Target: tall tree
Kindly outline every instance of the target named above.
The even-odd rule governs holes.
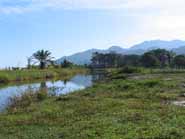
[[[33,59],[33,57],[27,57],[27,68],[30,69],[31,68],[31,64]]]
[[[168,51],[164,49],[155,49],[157,50],[152,50],[146,53],[149,54],[158,59],[159,61],[160,67],[163,68],[167,66],[170,66],[171,62],[172,57],[173,59],[173,53]]]
[[[174,62],[173,60],[174,64],[174,66],[178,68],[184,68],[185,66],[185,55],[178,55],[174,58]]]
[[[176,56],[176,55],[177,54],[172,51],[171,50],[168,54],[168,58],[169,66],[172,67],[173,65],[173,61]]]
[[[152,66],[152,68],[157,67],[160,65],[160,61],[158,60],[156,56],[154,56],[151,52],[147,52],[149,53],[145,53],[142,57],[141,60],[144,67],[146,67],[151,68]]]
[[[61,63],[61,67],[65,68],[70,67],[74,64],[66,59],[63,59],[65,60]]]
[[[39,66],[41,70],[42,69],[46,68],[46,65],[51,63],[53,58],[52,56],[51,58],[51,52],[50,52],[47,50],[41,50],[37,51],[37,52],[33,54],[33,58],[38,61],[36,62],[39,62]]]
[[[120,61],[120,65],[118,66],[140,66],[141,65],[140,62],[141,56],[137,55],[122,55],[124,56],[120,56],[120,60],[118,61]]]

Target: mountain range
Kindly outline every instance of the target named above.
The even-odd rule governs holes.
[[[105,53],[113,52],[121,54],[135,54],[140,55],[148,51],[160,48],[172,51],[177,54],[185,54],[185,41],[179,40],[166,41],[162,40],[153,40],[149,41],[145,41],[141,43],[135,45],[129,48],[124,48],[120,46],[113,46],[108,49],[103,49],[105,50],[99,49],[90,49],[83,52],[77,53],[69,56],[65,56],[57,60],[56,61],[57,64],[59,64],[65,60],[65,59],[78,65],[89,64],[91,61],[92,55],[94,52]]]

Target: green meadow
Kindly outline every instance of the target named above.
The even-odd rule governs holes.
[[[65,78],[69,78],[75,75],[76,74],[81,73],[85,73],[87,70],[83,68],[77,67],[73,68],[61,68],[55,69],[57,68],[38,69],[34,69],[18,70],[0,70],[0,83],[3,84],[9,83],[12,82],[20,82],[31,81],[45,79],[50,79],[59,78],[57,79]]]
[[[0,118],[0,139],[185,139],[185,31],[185,0],[0,0]]]
[[[185,99],[185,73],[140,73],[131,73],[127,74],[122,71],[111,70],[104,81],[97,82],[91,87],[84,90],[73,92],[73,93],[61,96],[47,96],[44,90],[42,90],[36,94],[29,92],[20,99],[15,99],[13,105],[0,115],[0,138],[5,139],[13,138],[16,139],[134,139],[185,139],[185,107],[181,106],[177,106],[172,103],[175,101],[181,101]]]

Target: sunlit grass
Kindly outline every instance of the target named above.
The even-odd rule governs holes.
[[[112,79],[110,78],[103,82],[98,83],[91,87],[84,90],[75,92],[67,95],[57,97],[53,96],[44,97],[44,99],[39,100],[38,95],[32,99],[29,105],[23,101],[19,101],[19,105],[15,105],[8,109],[6,113],[0,115],[0,138],[6,139],[10,138],[17,139],[21,138],[26,139],[33,139],[38,138],[52,139],[50,138],[59,139],[63,138],[66,139],[137,139],[181,139],[185,138],[185,125],[183,124],[185,120],[185,108],[173,105],[171,102],[175,100],[182,99],[185,90],[184,85],[185,81],[184,74],[148,74],[136,75],[137,79],[134,75],[126,78]],[[23,96],[29,100],[31,98]]]
[[[86,71],[86,69],[80,68],[64,68],[62,69],[49,69],[41,70],[37,69],[29,70],[22,70],[10,71],[6,70],[0,71],[0,83],[6,83],[18,81],[26,81],[42,79],[62,78],[67,78],[74,75],[74,74],[81,73],[85,73]]]

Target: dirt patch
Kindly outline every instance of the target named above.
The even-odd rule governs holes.
[[[177,106],[181,106],[185,107],[185,101],[175,101],[171,103],[175,105]]]

